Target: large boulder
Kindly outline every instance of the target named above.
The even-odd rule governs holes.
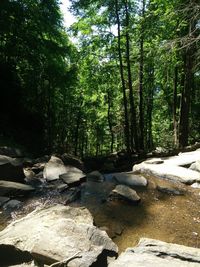
[[[48,181],[51,181],[56,180],[60,178],[67,184],[79,183],[81,179],[85,177],[85,174],[79,169],[75,167],[67,165],[66,167],[61,159],[54,156],[52,156],[49,161],[45,164],[43,173],[43,177]]]
[[[45,165],[43,173],[44,178],[48,181],[50,181],[58,179],[60,175],[66,173],[66,168],[64,164],[61,159],[58,158],[54,156],[52,156],[48,162]]]
[[[149,164],[145,162],[141,163],[133,166],[133,171],[135,172],[139,172],[145,174],[152,175],[159,178],[164,179],[181,182],[187,184],[192,184],[192,183],[200,181],[200,173],[186,168],[174,165],[166,164],[165,162],[161,164]]]
[[[1,264],[8,266],[12,264],[21,264],[35,259],[40,264],[52,264],[56,262],[65,262],[66,259],[69,259],[67,266],[72,267],[88,267],[97,262],[101,266],[102,266],[99,260],[107,261],[107,256],[109,255],[116,256],[118,248],[107,235],[105,231],[101,231],[97,227],[93,226],[93,218],[87,209],[83,208],[76,208],[60,205],[56,205],[47,208],[37,209],[25,217],[13,222],[2,231],[0,233],[0,257],[1,257],[3,250],[5,255],[7,255],[3,263],[0,259]],[[26,253],[27,259],[22,256],[13,263],[14,257],[10,258],[9,253],[8,253],[10,249],[13,253],[18,250],[21,254]]]
[[[133,172],[128,172],[130,173],[121,172],[123,173],[114,173],[113,176],[114,180],[121,184],[124,184],[130,186],[137,186],[146,187],[147,185],[147,181],[143,176],[134,174]]]
[[[111,192],[109,198],[114,198],[125,200],[129,202],[136,203],[140,202],[141,199],[140,198],[137,194],[136,191],[125,185],[117,185]]]
[[[129,248],[123,253],[119,257],[116,261],[110,263],[108,267],[120,267],[124,266],[129,267],[152,267],[156,266],[163,267],[167,267],[171,266],[176,267],[196,267],[200,266],[200,249],[193,248],[175,244],[168,243],[157,240],[142,238],[139,243],[137,247]]]
[[[20,195],[24,195],[35,189],[32,186],[24,184],[13,182],[8,181],[0,180],[0,195],[3,196],[8,195],[10,196],[14,196],[18,194]]]
[[[179,152],[178,156],[174,156],[164,159],[164,162],[167,164],[179,166],[188,166],[200,159],[200,150],[194,150],[196,151],[180,153]]]
[[[0,156],[0,179],[2,179],[15,182],[22,182],[23,184],[25,176],[23,170],[23,166],[21,160],[14,159],[7,156],[1,155]]]

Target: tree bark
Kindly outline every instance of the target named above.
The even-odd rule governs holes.
[[[126,93],[126,89],[124,75],[123,64],[121,48],[121,37],[120,20],[118,6],[118,0],[115,0],[115,7],[116,17],[118,36],[118,54],[120,66],[120,72],[122,87],[123,98],[124,114],[124,121],[125,125],[124,129],[125,141],[127,151],[130,152],[130,139],[129,128],[128,109],[128,105]]]
[[[139,122],[140,136],[139,141],[140,139],[140,149],[144,150],[144,118],[143,99],[143,90],[144,66],[144,29],[143,20],[141,24],[140,41],[140,53],[139,72]],[[145,0],[143,0],[142,3],[142,7],[141,14],[142,18],[144,18],[145,10]]]
[[[133,149],[135,148],[137,152],[139,147],[138,144],[138,140],[137,125],[136,114],[134,96],[133,92],[132,77],[131,71],[130,56],[130,40],[129,31],[130,23],[129,14],[128,1],[126,0],[125,3],[126,21],[126,56],[128,75],[129,94],[130,108],[131,117],[130,115],[131,120],[130,125],[131,126],[130,129],[131,133],[130,137],[131,137],[130,143],[131,147],[131,151],[135,150]]]
[[[173,99],[173,119],[174,135],[174,146],[177,147],[178,145],[178,131],[177,114],[177,93],[178,77],[178,68],[179,67],[175,66],[174,73],[174,82]]]

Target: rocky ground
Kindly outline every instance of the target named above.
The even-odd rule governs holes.
[[[84,165],[78,160],[65,154],[61,156],[47,156],[34,160],[21,157],[19,152],[15,154],[13,150],[11,155],[5,148],[0,156],[0,202],[1,212],[12,215],[12,221],[0,233],[0,267],[11,266],[74,266],[87,267],[92,266],[109,267],[128,266],[200,266],[200,249],[162,242],[158,240],[141,239],[137,247],[129,248],[117,258],[118,252],[117,246],[108,235],[109,229],[103,227],[99,228],[94,225],[93,216],[89,210],[82,205],[76,205],[78,199],[88,197],[88,187],[95,182],[94,194],[100,194],[99,203],[120,201],[126,202],[130,205],[140,205],[141,198],[140,193],[141,188],[148,188],[150,182],[148,175],[156,177],[155,190],[164,194],[178,196],[186,194],[187,188],[200,188],[200,150],[181,153],[176,156],[157,158],[151,158],[133,166],[133,172],[114,172],[107,174],[102,173],[97,170],[88,173],[84,172]],[[120,217],[117,222],[115,232],[120,235],[123,230],[118,223]]]

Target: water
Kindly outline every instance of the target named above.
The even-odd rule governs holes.
[[[148,177],[149,184],[146,189],[136,189],[141,198],[141,202],[137,206],[129,204],[125,202],[117,201],[106,201],[109,193],[115,186],[110,180],[103,183],[87,182],[82,187],[80,200],[72,204],[74,206],[84,206],[88,208],[93,215],[95,224],[102,229],[107,231],[108,234],[118,246],[120,252],[125,250],[128,247],[132,247],[136,245],[141,237],[155,238],[160,240],[200,248],[200,189],[194,189],[189,186],[179,185],[180,189],[188,191],[182,196],[174,196],[159,192],[155,189],[156,179],[152,177]],[[12,213],[12,217],[18,217],[28,213],[40,205],[46,205],[54,203],[64,203],[64,195],[61,195],[57,192],[52,192],[42,196],[34,196],[26,201],[23,209],[17,213]],[[0,213],[0,231],[4,228],[11,218]],[[165,184],[165,181],[160,181],[159,184]]]
[[[111,183],[103,184],[94,183],[86,186],[87,195],[82,197],[82,204],[86,206],[94,216],[95,224],[99,227],[103,227],[118,246],[120,252],[124,250],[128,247],[132,247],[136,245],[141,237],[146,237],[179,244],[196,247],[200,247],[200,189],[193,189],[189,186],[179,185],[180,189],[188,191],[182,196],[175,196],[164,193],[158,192],[155,188],[156,179],[152,177],[148,177],[149,184],[147,189],[137,191],[141,198],[141,203],[136,206],[117,201],[105,202],[103,200],[113,186]],[[166,184],[166,182],[161,180],[158,184]]]

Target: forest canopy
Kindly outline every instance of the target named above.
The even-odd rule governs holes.
[[[64,26],[59,0],[1,0],[0,5],[0,121],[1,125],[0,136],[0,144],[16,143],[35,153],[67,152],[82,157],[89,155],[103,155],[124,149],[129,152],[151,151],[158,146],[170,148],[181,148],[200,140],[200,121],[199,117],[200,105],[200,5],[199,0],[70,0],[71,10],[77,20],[68,30]]]

